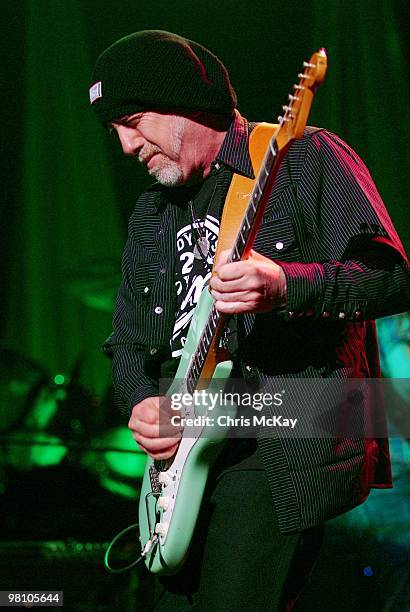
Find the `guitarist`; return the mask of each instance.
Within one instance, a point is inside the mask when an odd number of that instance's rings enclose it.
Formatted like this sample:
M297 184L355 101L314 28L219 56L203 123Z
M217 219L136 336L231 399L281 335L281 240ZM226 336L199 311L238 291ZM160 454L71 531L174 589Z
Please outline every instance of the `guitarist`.
M143 163L156 182L141 195L131 216L111 334L103 348L112 358L116 397L138 446L157 460L172 457L178 446L178 432L159 437L159 378L180 356L193 310L207 282L220 312L235 316L230 321L230 344L236 355L236 375L257 379L283 375L306 378L377 377L379 370L373 319L409 308L408 266L402 246L365 165L345 143L327 130L307 128L303 137L293 142L280 170L249 260L227 264L227 253L222 253L214 277L210 277L224 199L234 172L254 178L247 142L253 126L236 111L237 99L224 64L204 46L164 31L141 31L117 41L97 58L89 98L99 120L118 136L124 153ZM286 439L228 440L214 467L189 557L178 575L159 579L156 610L290 610L318 554L325 521L365 501L371 487L392 487L387 440Z

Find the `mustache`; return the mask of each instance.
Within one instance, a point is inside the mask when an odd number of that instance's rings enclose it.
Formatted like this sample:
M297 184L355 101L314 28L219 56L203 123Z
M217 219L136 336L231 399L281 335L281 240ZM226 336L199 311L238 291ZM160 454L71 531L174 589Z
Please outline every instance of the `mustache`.
M140 163L146 163L153 155L158 153L162 153L162 151L158 146L150 144L146 144L140 151L138 155L138 159Z

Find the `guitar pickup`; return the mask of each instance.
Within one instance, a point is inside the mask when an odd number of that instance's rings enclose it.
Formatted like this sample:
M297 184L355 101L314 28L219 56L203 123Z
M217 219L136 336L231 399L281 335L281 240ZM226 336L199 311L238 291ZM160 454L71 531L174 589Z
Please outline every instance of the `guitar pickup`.
M152 465L149 469L149 474L152 493L155 495L160 495L161 491L161 486L159 478L160 472L153 466Z

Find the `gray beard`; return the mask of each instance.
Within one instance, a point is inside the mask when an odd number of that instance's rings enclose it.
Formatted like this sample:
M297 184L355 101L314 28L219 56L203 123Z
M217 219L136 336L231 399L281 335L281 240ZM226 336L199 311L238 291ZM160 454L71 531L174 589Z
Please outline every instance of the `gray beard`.
M155 168L148 172L161 184L168 187L174 187L183 184L183 174L178 162L168 158L168 161L164 163L163 167ZM177 158L181 151L183 137L187 120L185 117L174 115L172 142L171 144L173 152Z
M183 174L181 169L176 162L171 162L164 167L154 169L148 173L155 178L158 182L165 186L170 187L181 185L183 181Z

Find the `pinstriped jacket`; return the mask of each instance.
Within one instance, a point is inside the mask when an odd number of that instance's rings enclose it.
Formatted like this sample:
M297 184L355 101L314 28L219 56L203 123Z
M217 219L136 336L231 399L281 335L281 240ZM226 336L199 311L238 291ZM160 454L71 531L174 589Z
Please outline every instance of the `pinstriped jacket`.
M321 129L307 128L303 137L293 143L282 163L254 246L255 250L276 261L283 267L287 281L287 307L284 311L238 316L239 357L247 369L268 381L280 376L308 378L350 378L379 376L377 345L373 319L409 309L410 297L407 260L400 241L367 169L355 153L335 135ZM142 194L129 221L129 231L122 262L122 280L115 307L112 333L102 348L113 360L113 376L117 401L126 415L144 398L158 394L159 364L169 353L169 343L175 316L174 266L179 212L184 203L182 189L167 189L156 184ZM364 501L372 487L392 486L387 440L283 439L276 437L259 439L259 448L270 483L281 532L290 533L314 525L347 510ZM248 134L252 126L237 113L212 168L217 178L217 196L223 203L233 172L254 177L248 150Z

